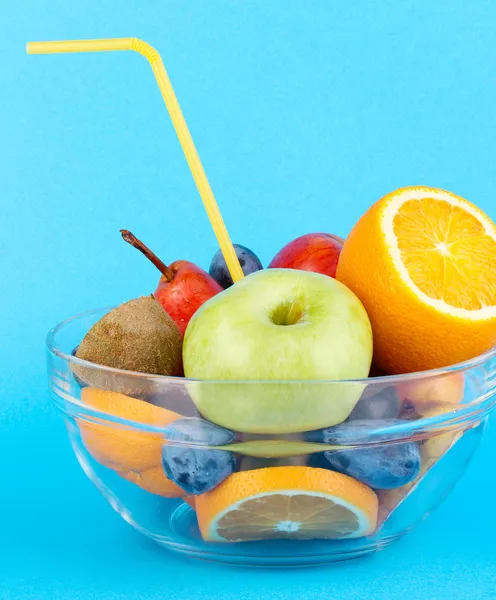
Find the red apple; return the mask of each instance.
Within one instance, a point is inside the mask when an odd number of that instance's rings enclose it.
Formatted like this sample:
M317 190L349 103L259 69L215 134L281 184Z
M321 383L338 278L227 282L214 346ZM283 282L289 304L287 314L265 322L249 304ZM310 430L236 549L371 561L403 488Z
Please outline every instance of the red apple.
M165 265L154 253L130 232L126 230L121 230L123 239L141 252L159 269L162 274L154 294L156 298L174 321L183 336L190 319L203 303L224 289L205 271L193 263L183 260L176 261L169 266Z
M190 319L203 303L224 289L205 271L193 263L183 260L172 263L169 267L173 274L172 278L168 280L165 274L161 277L154 295L175 322L183 336Z
M331 277L335 277L339 256L344 243L344 240L335 235L324 233L310 233L297 238L292 241L282 248L269 265L269 268L288 268L315 272L327 275Z

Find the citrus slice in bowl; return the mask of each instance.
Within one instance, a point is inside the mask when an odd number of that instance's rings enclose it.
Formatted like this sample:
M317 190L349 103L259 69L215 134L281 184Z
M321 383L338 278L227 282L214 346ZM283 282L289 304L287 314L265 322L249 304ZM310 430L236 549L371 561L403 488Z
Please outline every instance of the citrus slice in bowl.
M492 220L474 205L461 197L443 190L421 186L400 189L387 195L373 205L356 224L343 246L336 277L355 292L364 305L371 320L374 338L374 364L390 374L411 372L443 367L470 359L492 348L496 341L496 227Z
M204 540L211 542L235 542L283 538L288 539L351 538L364 536L372 532L376 525L378 506L377 496L370 488L345 475L324 469L300 466L266 468L235 473L213 490L196 498L196 508L199 526Z
M455 371L440 375L417 379L417 378L397 384L397 392L404 407L411 406L417 415L422 417L434 416L456 410L463 401L465 390L465 375L463 371Z
M144 470L161 463L161 449L164 442L162 434L143 431L137 428L124 427L103 419L98 422L86 421L81 419L78 422L84 444L86 448L96 460L108 467L123 471ZM179 418L181 415L153 405L141 400L118 393L89 387L83 389L81 393L82 402L109 415L133 421L140 424L158 427L164 427Z
M118 393L89 387L82 390L81 399L83 403L108 415L109 420L101 418L93 420L77 419L83 445L92 457L101 464L117 472L120 476L151 493L166 497L180 497L185 494L181 489L166 477L162 465L162 447L164 443L164 436L157 432L148 432L135 427L125 427L111 421L112 416L133 421L134 423L158 427L163 427L178 419L181 415L138 399Z
M158 465L139 471L132 470L126 471L116 471L120 476L134 484L151 493L160 496L168 498L182 498L184 495L184 491L172 481L168 479L163 470L162 465Z

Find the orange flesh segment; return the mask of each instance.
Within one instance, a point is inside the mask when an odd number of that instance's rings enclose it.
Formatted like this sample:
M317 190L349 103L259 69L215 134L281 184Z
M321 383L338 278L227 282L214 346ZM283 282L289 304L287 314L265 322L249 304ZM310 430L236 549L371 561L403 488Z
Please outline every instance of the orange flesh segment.
M318 537L332 537L337 538L349 535L356 531L359 525L357 517L348 509L327 498L298 494L290 495L275 494L260 498L255 498L245 501L240 508L227 514L221 518L218 524L218 534L225 539L230 540L242 539L247 540L284 538L297 539L310 539Z
M414 283L420 290L432 299L440 300L451 306L468 310L478 310L487 306L496 306L496 241L486 233L483 225L476 217L461 208L446 201L426 197L421 199L406 201L399 209L394 218L393 225L402 260Z

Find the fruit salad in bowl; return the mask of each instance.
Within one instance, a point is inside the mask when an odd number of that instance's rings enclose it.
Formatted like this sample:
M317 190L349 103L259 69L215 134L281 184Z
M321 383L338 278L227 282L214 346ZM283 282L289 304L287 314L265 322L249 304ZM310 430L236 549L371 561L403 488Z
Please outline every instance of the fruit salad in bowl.
M67 426L71 444L84 471L116 511L131 525L163 546L194 557L233 563L271 566L319 564L367 555L395 541L432 512L460 479L481 438L489 414L495 403L496 349L496 227L490 218L465 199L439 189L418 187L399 189L374 203L345 239L326 233L305 234L280 250L265 270L258 256L245 245L233 246L246 277L234 283L222 253L215 254L207 271L183 259L168 266L129 231L122 230L124 239L151 260L161 273L157 288L112 308L94 310L63 321L49 333L47 350L50 387Z

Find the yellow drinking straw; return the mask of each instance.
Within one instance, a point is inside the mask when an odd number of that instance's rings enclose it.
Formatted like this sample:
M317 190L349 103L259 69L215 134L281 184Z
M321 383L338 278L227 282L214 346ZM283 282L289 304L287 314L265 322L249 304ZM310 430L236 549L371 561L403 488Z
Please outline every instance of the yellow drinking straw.
M206 175L167 73L160 55L151 45L137 38L114 38L110 39L82 40L47 42L32 42L27 44L26 49L28 54L48 54L82 52L94 52L124 50L136 51L149 61L190 169L233 281L237 282L244 277L241 267Z

